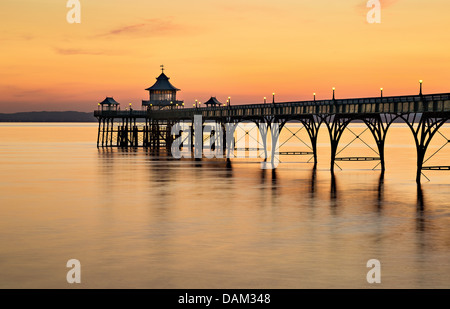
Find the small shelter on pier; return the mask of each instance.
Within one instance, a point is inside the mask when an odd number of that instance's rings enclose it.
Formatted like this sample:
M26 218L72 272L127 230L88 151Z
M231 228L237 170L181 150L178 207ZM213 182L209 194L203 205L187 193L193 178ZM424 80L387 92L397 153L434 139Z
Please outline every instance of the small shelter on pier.
M113 110L117 111L120 104L116 101L115 101L113 97L106 97L103 101L98 103L99 107L101 106L101 110L104 111L113 111Z
M216 99L216 97L211 97L208 101L204 103L207 107L219 107L223 105L223 104Z
M162 72L157 79L154 85L144 90L149 91L149 100L143 100L141 105L150 109L174 109L182 106L184 101L176 100L176 93L181 90L172 85L169 80L170 78L164 74L164 66L161 66Z

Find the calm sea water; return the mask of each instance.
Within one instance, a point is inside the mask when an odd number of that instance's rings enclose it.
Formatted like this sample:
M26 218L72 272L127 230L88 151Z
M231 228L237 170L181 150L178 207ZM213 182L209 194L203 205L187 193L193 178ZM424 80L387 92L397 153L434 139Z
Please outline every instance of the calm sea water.
M307 157L286 157L275 171L260 169L258 163L235 159L229 169L223 162L211 160L193 161L151 156L143 150L97 150L96 145L96 124L0 124L0 288L74 288L66 282L67 260L78 259L81 263L81 284L74 287L91 288L450 288L450 172L427 172L421 187L415 184L415 146L408 128L396 124L389 132L386 148L387 170L382 179L373 162L340 163L333 178L329 171L329 151L327 131L322 127L319 139L319 165L315 174ZM371 286L366 280L368 259L378 259L381 263L381 284ZM375 155L364 143L358 140L343 150L342 155ZM308 140L304 130L283 149L307 151ZM428 161L429 165L450 165L450 145ZM429 154L439 149L446 141L440 134L432 143ZM351 132L346 132L341 143L342 148L354 138ZM350 129L357 134L363 133L364 126L354 125ZM369 145L375 145L367 131L363 136ZM444 135L450 136L450 127L442 129ZM283 134L284 141L289 138L286 130Z

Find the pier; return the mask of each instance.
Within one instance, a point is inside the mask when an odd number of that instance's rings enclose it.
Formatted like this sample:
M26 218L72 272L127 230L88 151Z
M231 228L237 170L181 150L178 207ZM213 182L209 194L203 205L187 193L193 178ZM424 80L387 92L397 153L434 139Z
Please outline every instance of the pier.
M272 146L276 142L286 124L293 121L300 122L307 131L312 146L309 152L281 152L280 155L312 155L314 168L317 166L317 138L320 128L326 128L329 134L331 151L330 168L333 172L337 161L378 161L383 174L385 170L385 153L384 149L386 136L391 125L399 120L409 127L415 141L417 156L417 167L416 182L421 183L422 170L449 171L450 166L425 166L427 149L433 138L450 118L450 93L432 94L422 94L422 82L419 95L341 99L335 99L333 88L333 98L329 100L319 100L288 102L277 102L231 106L229 99L226 104L210 99L210 103L202 107L200 102L196 102L193 107L186 108L183 101L176 100L176 88L169 83L167 78L163 72L155 85L147 89L150 93L150 100L142 102L143 110L118 110L119 103L110 98L105 99L94 113L99 122L97 142L97 147L146 147L157 154L163 150L170 152L173 142L181 133L173 134L173 126L178 123L190 124L191 140L187 143L193 148L195 131L194 118L201 119L200 131L204 129L204 123L214 123L225 132L230 133L229 123L234 129L238 123L253 123L257 126L265 147L270 132ZM339 157L338 146L343 133L351 122L361 122L365 124L375 140L377 157ZM226 142L224 137L222 144L216 138L213 146L225 148ZM217 130L211 130L209 139L214 135Z

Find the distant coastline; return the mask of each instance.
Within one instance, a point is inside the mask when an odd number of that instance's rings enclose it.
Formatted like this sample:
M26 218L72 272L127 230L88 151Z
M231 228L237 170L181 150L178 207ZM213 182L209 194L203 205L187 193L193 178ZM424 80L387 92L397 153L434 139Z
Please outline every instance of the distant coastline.
M98 120L94 117L93 113L80 112L74 111L65 111L61 112L51 111L42 111L38 112L31 112L5 113L0 113L0 122L97 122Z
M28 112L6 113L0 113L0 123L3 122L98 122L97 118L95 118L93 113L89 112L65 111L41 111L37 112ZM396 119L393 123L403 123L404 121L400 119ZM351 123L362 123L362 120L355 120Z

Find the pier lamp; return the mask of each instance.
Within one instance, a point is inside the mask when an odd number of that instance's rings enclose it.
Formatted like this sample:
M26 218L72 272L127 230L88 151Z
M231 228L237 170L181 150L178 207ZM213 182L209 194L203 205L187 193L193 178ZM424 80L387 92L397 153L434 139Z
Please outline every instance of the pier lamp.
M422 95L422 88L423 80L419 80L420 86L420 95Z
M264 97L264 104L266 104L266 97Z
M183 101L182 106L184 109L184 103Z
M271 103L275 104L275 92L272 93L273 97L273 102Z
M228 105L231 106L231 98L229 95L228 100Z
M382 98L383 96L383 88L380 88L381 96Z
M198 101L196 98L195 102L194 107L198 107Z
M335 100L335 89L337 88L334 87L332 88L333 92L333 100Z
M176 107L178 110L178 104L177 102Z
M100 110L100 103L98 103L98 110Z
M315 103L316 99L316 93L313 93L314 101Z

